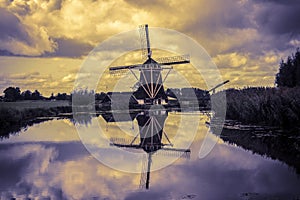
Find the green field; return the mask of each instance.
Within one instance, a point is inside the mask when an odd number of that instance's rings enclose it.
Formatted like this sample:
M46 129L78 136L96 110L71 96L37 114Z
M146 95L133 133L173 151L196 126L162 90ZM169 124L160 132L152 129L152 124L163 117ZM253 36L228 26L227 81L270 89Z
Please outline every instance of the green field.
M71 105L69 101L53 101L35 100L23 100L25 101L9 102L0 102L0 108L12 108L22 111L20 110L35 108L45 108L62 107L69 106Z

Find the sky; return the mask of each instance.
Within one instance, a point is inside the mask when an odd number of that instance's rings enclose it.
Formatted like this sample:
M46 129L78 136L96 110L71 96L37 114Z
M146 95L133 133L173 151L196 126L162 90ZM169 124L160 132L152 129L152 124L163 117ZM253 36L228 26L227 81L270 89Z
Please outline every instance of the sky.
M202 45L219 69L223 79L231 80L227 87L241 88L249 86L274 86L275 75L278 71L280 61L293 53L300 45L300 5L297 0L192 0L184 3L174 0L157 0L153 1L141 0L98 0L48 0L43 1L35 0L0 0L0 94L7 86L18 86L23 91L27 89L33 90L38 89L44 96L59 92L72 92L74 81L79 69L90 51L103 41L119 33L135 29L142 24L147 24L151 27L159 27L175 30L187 35ZM194 87L205 87L196 83ZM193 79L191 73L188 78Z

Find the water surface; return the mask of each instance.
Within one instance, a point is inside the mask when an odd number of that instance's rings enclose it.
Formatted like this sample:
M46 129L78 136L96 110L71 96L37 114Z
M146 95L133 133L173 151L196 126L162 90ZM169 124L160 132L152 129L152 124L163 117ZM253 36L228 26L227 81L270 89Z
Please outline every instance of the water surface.
M202 142L208 131L204 118L200 121L196 135L191 146L191 159L180 158L171 165L155 171L151 172L150 189L146 191L139 189L141 174L124 172L110 168L100 162L90 154L82 143L75 126L70 119L56 119L29 127L16 135L11 135L9 139L5 139L0 142L0 174L1 180L0 185L1 199L20 198L53 199L294 199L299 198L299 191L300 179L292 168L277 160L255 154L238 146L229 144L210 133L209 139L218 142L212 150L204 159L199 159L198 155ZM100 124L106 137L119 137L127 131L137 132L137 122L123 122L106 124L105 120L100 116L92 120L83 126L92 132L98 132L96 124ZM178 130L183 130L175 143L178 147L185 142L190 129L188 124L184 127L177 127L182 117L178 114L169 114L165 124L164 130L173 138L172 134ZM117 155L113 155L109 158L119 166L132 165L138 170L142 167L143 160L133 163ZM153 166L163 161L163 155L152 158ZM100 154L108 153L109 144L102 144L105 146L99 148Z

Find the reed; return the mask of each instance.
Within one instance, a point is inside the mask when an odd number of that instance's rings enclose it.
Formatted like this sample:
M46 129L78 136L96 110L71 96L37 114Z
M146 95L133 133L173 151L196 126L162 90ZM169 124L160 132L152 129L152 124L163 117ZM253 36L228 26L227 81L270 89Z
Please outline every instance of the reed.
M246 124L262 125L273 126L278 126L284 129L292 129L296 127L300 128L300 87L288 88L282 87L278 88L268 87L249 87L242 89L229 89L222 92L226 92L227 104L226 119L232 120L236 120ZM218 93L214 95L221 95ZM215 114L218 116L218 113Z

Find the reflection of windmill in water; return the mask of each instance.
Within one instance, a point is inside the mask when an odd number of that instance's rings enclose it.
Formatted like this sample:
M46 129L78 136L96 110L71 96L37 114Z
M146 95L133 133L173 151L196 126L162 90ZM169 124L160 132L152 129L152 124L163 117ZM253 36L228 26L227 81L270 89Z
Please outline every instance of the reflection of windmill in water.
M152 110L146 111L146 110L136 115L136 117L139 127L139 131L132 140L126 143L123 138L112 138L110 144L121 148L140 149L147 153L147 158L144 157L144 160L142 164L142 173L141 178L140 187L143 188L149 189L150 178L152 159L153 156L159 154L168 156L185 157L189 158L190 154L190 149L182 149L174 148L167 134L163 129L166 119L168 114L166 110ZM166 144L161 140L165 138L167 142ZM139 136L140 140L138 144L136 141Z
M165 57L154 60L152 57L152 51L150 47L150 41L149 36L148 25L144 25L140 27L140 34L142 50L142 54L143 58L148 59L142 64L131 65L125 66L111 67L109 68L110 72L115 73L120 73L129 71L133 74L137 81L137 84L134 86L137 88L133 95L136 100L138 104L151 104L149 105L158 104L167 104L167 96L164 89L163 85L170 72L172 69L172 65L189 63L190 61L188 55L169 57ZM168 70L167 75L163 78L162 74L162 70ZM134 71L137 70L140 72L139 79Z

